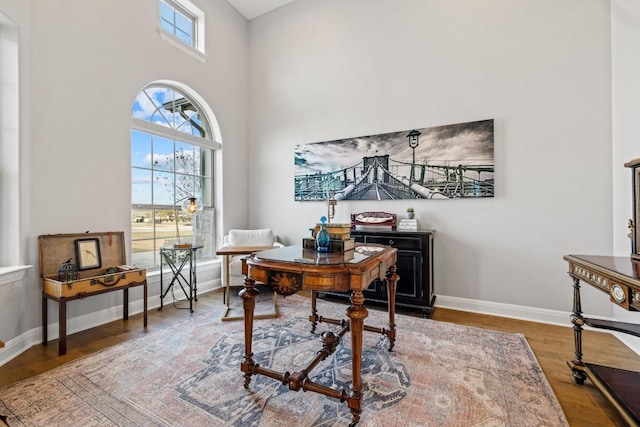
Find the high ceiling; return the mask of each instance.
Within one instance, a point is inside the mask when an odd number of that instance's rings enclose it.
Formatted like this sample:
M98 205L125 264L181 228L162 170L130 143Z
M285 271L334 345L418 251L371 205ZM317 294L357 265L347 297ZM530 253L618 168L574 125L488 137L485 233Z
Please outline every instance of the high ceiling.
M249 20L266 13L272 10L292 2L295 0L226 0L244 16Z

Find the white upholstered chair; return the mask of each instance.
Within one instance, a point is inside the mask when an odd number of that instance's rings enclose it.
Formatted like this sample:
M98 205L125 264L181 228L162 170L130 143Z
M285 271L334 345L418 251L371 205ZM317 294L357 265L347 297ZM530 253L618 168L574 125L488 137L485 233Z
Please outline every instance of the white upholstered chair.
M225 291L224 301L228 307L222 320L239 320L244 317L241 315L231 315L230 296L231 298L230 287L244 285L244 277L242 273L242 259L254 252L270 247L282 247L283 245L279 243L277 237L271 229L241 230L232 229L223 239L223 247L218 250L218 253L224 255L223 270L222 269L223 284ZM265 314L255 315L255 318L274 318L278 316L277 299L277 294L274 292L274 312Z
M283 247L278 241L277 235L274 234L272 229L255 229L251 230L231 229L223 239L223 247L262 247L266 246ZM228 262L223 262L223 267L222 276L224 279L223 286L227 287L226 278L228 277L230 282L228 286L242 286L244 282L244 278L242 274L242 259L253 251L248 250L243 254L230 256ZM227 267L229 275L227 275Z

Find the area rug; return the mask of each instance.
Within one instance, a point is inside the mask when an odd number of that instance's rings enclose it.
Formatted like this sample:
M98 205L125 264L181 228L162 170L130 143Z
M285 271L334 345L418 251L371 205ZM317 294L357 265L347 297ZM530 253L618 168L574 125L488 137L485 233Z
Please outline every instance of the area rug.
M222 322L223 309L217 309L187 314L172 326L154 331L152 324L147 335L115 346L0 390L0 417L9 426L305 426L348 426L352 416L345 403L313 392L291 391L280 382L258 375L253 377L248 388L244 388L240 365L244 351L242 321ZM387 351L386 338L366 331L363 342L363 363L364 403L360 426L514 426L567 426L566 417L523 335L500 333L414 317L397 315L397 344L392 352ZM320 324L314 334L310 332L308 298L296 295L279 299L280 318L254 321L254 358L261 366L284 372L302 370L320 349L319 333L337 326ZM313 381L338 389L348 389L351 374L350 341L347 334L335 353L315 368L310 375ZM344 318L345 305L319 299L318 312L325 317ZM366 324L386 326L386 313L370 309Z

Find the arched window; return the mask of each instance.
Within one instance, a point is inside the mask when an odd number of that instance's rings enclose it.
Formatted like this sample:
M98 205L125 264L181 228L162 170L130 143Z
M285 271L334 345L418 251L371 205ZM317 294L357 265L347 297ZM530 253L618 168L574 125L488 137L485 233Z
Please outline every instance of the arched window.
M221 144L215 141L212 124L216 119L207 117L204 106L196 100L197 96L187 94L187 89L169 84L154 83L144 88L138 95L132 109L131 154L131 177L132 261L136 266L149 268L159 265L159 248L176 242L202 244L203 248L198 253L198 259L212 258L214 239L214 154ZM191 216L181 210L182 202L194 197L203 207L203 211Z

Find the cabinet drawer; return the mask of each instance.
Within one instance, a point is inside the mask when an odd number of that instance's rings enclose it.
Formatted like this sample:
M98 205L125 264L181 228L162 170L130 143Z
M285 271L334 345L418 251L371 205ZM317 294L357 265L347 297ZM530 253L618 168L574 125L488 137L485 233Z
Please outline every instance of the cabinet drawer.
M406 237L390 236L374 235L369 236L365 236L365 243L373 243L391 246L398 249L403 250L416 250L420 251L422 248L422 241L420 238Z

